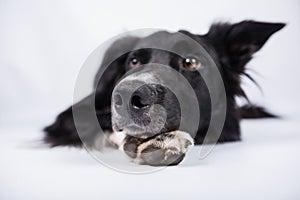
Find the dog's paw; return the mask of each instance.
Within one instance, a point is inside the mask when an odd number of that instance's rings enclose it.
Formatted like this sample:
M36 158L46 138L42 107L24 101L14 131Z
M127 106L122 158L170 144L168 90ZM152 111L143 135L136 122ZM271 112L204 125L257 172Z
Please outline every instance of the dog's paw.
M141 164L146 164L154 166L161 166L176 165L182 161L189 147L193 145L193 138L189 134L182 131L174 131L172 132L164 133L156 136L150 139L127 138L124 145L124 151L138 163Z

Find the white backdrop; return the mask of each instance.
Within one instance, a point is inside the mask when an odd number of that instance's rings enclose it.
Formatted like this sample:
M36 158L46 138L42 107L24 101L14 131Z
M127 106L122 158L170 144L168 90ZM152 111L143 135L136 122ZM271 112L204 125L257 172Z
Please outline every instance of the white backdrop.
M300 194L296 190L299 185L299 138L300 100L299 89L300 77L300 0L270 1L253 0L249 1L230 0L226 1L194 1L190 0L180 1L162 1L154 0L145 2L139 1L32 1L1 0L0 5L0 115L1 157L3 161L0 166L0 199L38 199L42 197L54 199L62 195L63 199L87 196L94 199L105 197L118 198L122 193L134 198L150 193L156 188L167 198L184 197L199 199L203 197L212 198L227 197L239 199L243 197L267 197L287 199L294 199ZM128 30L143 28L161 28L173 31L185 29L195 33L205 33L212 22L224 21L237 22L246 19L252 19L262 21L288 23L284 29L275 34L248 65L263 90L263 94L252 84L245 80L244 86L252 101L265 106L285 117L281 120L243 122L244 142L217 146L215 156L210 157L203 165L190 168L175 167L153 175L138 176L126 175L101 167L93 161L83 152L61 148L50 151L46 149L29 149L26 141L39 138L42 134L40 129L51 122L57 114L73 102L73 91L76 78L81 66L90 53L100 44L111 37ZM145 185L148 189L140 186L136 181L146 181ZM128 184L133 187L125 189L124 178L128 180ZM263 181L264 187L258 187L255 181ZM170 185L175 190L169 193L162 188L169 189ZM272 159L262 164L271 155ZM252 163L247 158L255 158ZM231 165L236 159L240 162ZM273 170L279 166L281 171ZM118 189L111 189L116 184ZM149 194L152 199L157 196ZM280 177L275 179L272 175ZM74 189L73 193L68 189Z

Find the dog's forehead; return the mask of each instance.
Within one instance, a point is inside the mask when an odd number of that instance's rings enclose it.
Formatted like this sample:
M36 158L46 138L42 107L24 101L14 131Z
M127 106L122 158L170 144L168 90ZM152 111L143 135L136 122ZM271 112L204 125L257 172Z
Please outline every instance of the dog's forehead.
M163 50L167 52L172 52L178 55L185 56L203 54L205 48L202 48L207 46L205 40L202 38L191 34L189 35L179 32L173 32L173 33L165 31L160 31L152 34L146 37L140 39L136 44L134 48L137 49L141 49L146 48ZM152 50L152 53L156 53L158 52ZM161 50L160 53L162 53Z
M140 39L136 46L137 49L146 48L155 48L165 50L171 50L177 44L181 42L181 43L185 41L185 38L183 34L176 32L172 33L165 31L158 31L160 32L156 32L146 37Z

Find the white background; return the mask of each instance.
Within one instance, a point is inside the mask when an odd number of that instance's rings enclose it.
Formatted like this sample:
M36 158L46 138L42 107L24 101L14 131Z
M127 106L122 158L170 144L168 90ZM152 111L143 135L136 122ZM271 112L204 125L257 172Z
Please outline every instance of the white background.
M300 105L299 85L300 61L300 2L296 0L272 1L251 0L242 2L237 0L223 1L194 1L190 0L180 1L79 1L2 1L0 3L0 121L0 199L121 199L182 199L299 199L300 169ZM116 172L103 166L94 160L84 151L65 148L48 149L37 144L42 135L41 128L52 122L57 114L72 103L75 81L81 66L90 53L99 45L108 39L125 31L142 28L161 28L173 31L185 29L198 34L205 33L212 22L224 21L236 22L246 19L288 23L285 28L274 35L249 64L248 67L262 88L263 93L247 80L243 83L252 101L265 106L284 117L280 120L242 121L243 141L237 143L218 145L210 156L203 160L198 160L199 146L190 151L182 165L168 168L156 173L144 175L133 175Z

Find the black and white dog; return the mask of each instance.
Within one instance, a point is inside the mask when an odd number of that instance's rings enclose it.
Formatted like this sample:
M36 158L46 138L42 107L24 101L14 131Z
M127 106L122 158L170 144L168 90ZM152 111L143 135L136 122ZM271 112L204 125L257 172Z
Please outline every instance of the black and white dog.
M248 99L241 86L241 76L246 76L253 80L245 71L246 64L250 61L254 53L262 47L272 34L284 27L283 23L267 23L251 21L244 21L235 24L223 23L213 24L206 35L198 35L185 31L180 31L176 33L171 33L163 31L157 32L143 38L130 36L119 39L113 43L107 51L102 62L102 66L109 65L105 68L101 67L95 78L94 93L61 113L53 124L45 128L44 142L52 146L66 145L71 146L82 146L82 139L86 145L92 147L97 144L96 140L107 138L111 143L115 143L113 135L107 133L123 133L124 137L119 145L132 158L142 164L157 165L171 165L178 164L183 159L188 147L194 144L203 144L205 137L208 142L212 136L207 134L213 115L217 116L221 114L213 105L208 86L203 76L210 77L211 71L210 67L206 65L201 52L189 51L189 48L180 48L185 46L185 41L180 39L177 34L185 35L202 46L213 60L221 76L226 98L225 102L215 102L215 104L225 106L226 110L222 128L216 142L224 142L237 141L241 139L239 122L243 118L253 118L276 117L260 107L249 104L238 108L235 98L239 96ZM199 119L183 118L180 103L173 91L161 84L161 77L157 65L167 66L179 73L187 80L193 90L196 97L201 115ZM164 108L165 114L163 124L158 119L160 115L155 118L151 118L151 114L153 105L159 105ZM181 130L180 125L182 119L191 121L198 126L196 130ZM166 46L170 49L177 47L184 50L179 54L162 49L152 48L154 43ZM103 133L95 127L89 117L94 112L97 122L102 127ZM183 95L188 98L193 95L184 90ZM80 111L75 121L74 110ZM111 58L116 55L120 55L111 62ZM189 133L195 131L193 138ZM135 87L136 83L140 83L140 87ZM196 105L188 105L193 108Z

